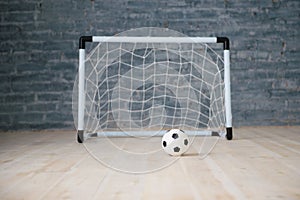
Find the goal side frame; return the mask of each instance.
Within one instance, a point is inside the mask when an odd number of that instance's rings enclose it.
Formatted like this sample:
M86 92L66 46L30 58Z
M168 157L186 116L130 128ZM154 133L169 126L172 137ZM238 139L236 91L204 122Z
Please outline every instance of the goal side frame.
M233 137L232 123L231 100L230 70L230 40L226 37L144 37L138 36L140 37L124 36L126 37L116 36L111 37L109 36L81 36L79 40L79 57L78 80L78 113L77 142L81 144L84 140L84 123L85 101L85 44L88 42L118 42L141 43L149 42L154 43L196 43L223 43L224 72L224 88L225 94L224 98L225 104L225 112L226 134L226 138L231 141Z

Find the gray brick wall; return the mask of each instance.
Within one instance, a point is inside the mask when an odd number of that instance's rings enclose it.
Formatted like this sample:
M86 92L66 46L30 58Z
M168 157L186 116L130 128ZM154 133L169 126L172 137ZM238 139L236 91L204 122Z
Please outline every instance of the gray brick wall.
M77 72L78 52L78 39L80 35L112 35L129 29L148 26L159 27L168 27L191 36L227 36L231 39L232 59L231 63L233 116L234 126L251 125L300 125L300 40L300 1L296 0L235 1L225 0L125 0L46 0L10 0L0 2L0 130L17 129L26 129L73 128L73 119L71 110L72 102L71 96L74 78Z

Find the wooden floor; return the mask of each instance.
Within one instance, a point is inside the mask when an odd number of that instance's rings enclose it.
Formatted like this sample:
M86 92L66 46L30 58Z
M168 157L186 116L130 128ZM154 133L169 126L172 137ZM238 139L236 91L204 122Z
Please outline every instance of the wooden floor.
M70 131L16 132L9 132L1 133L0 152L0 199L99 199L103 200L116 199L126 199L131 200L142 199L165 200L206 199L210 200L215 199L234 199L238 200L247 199L300 199L300 127L248 127L235 129L235 139L231 141L221 139L210 154L204 159L200 159L196 156L183 156L171 165L155 172L136 174L123 173L109 168L100 163L88 153L83 145L75 142L74 132Z

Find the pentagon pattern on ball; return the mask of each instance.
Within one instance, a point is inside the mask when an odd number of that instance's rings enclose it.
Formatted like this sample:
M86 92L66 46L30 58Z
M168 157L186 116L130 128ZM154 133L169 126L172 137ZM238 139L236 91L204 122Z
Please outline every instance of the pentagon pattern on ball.
M178 134L176 133L175 132L172 136L173 139L177 139L178 138Z
M163 141L163 147L166 147L167 146L167 142L165 141Z
M179 147L175 147L174 150L174 152L180 152L180 148Z
M184 141L184 145L188 145L188 140L186 138Z

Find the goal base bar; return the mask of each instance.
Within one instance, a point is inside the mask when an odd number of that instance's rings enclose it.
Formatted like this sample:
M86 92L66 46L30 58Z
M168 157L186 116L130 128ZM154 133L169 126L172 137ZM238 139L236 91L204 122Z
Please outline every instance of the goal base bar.
M110 131L91 133L86 133L86 138L103 137L154 137L158 136L160 137L164 135L167 131L165 130L154 131L150 131L146 130L148 131L130 131L126 132L120 131ZM188 131L184 131L187 135L192 136L210 136L225 137L225 134L217 132L218 131L204 130L199 130L201 131L193 130L186 130Z
M116 131L98 132L94 133L85 133L86 137L84 137L84 131L82 130L78 130L77 135L77 141L78 143L82 143L84 142L84 138L89 139L87 138L104 137L155 137L159 136L159 137L163 136L166 132L165 130L163 131L132 131L128 132ZM228 128L226 128L226 135L222 132L213 131L209 130L191 131L192 130L184 131L190 136L210 136L221 137L225 138L225 136L227 140L232 140L233 136L232 126Z

